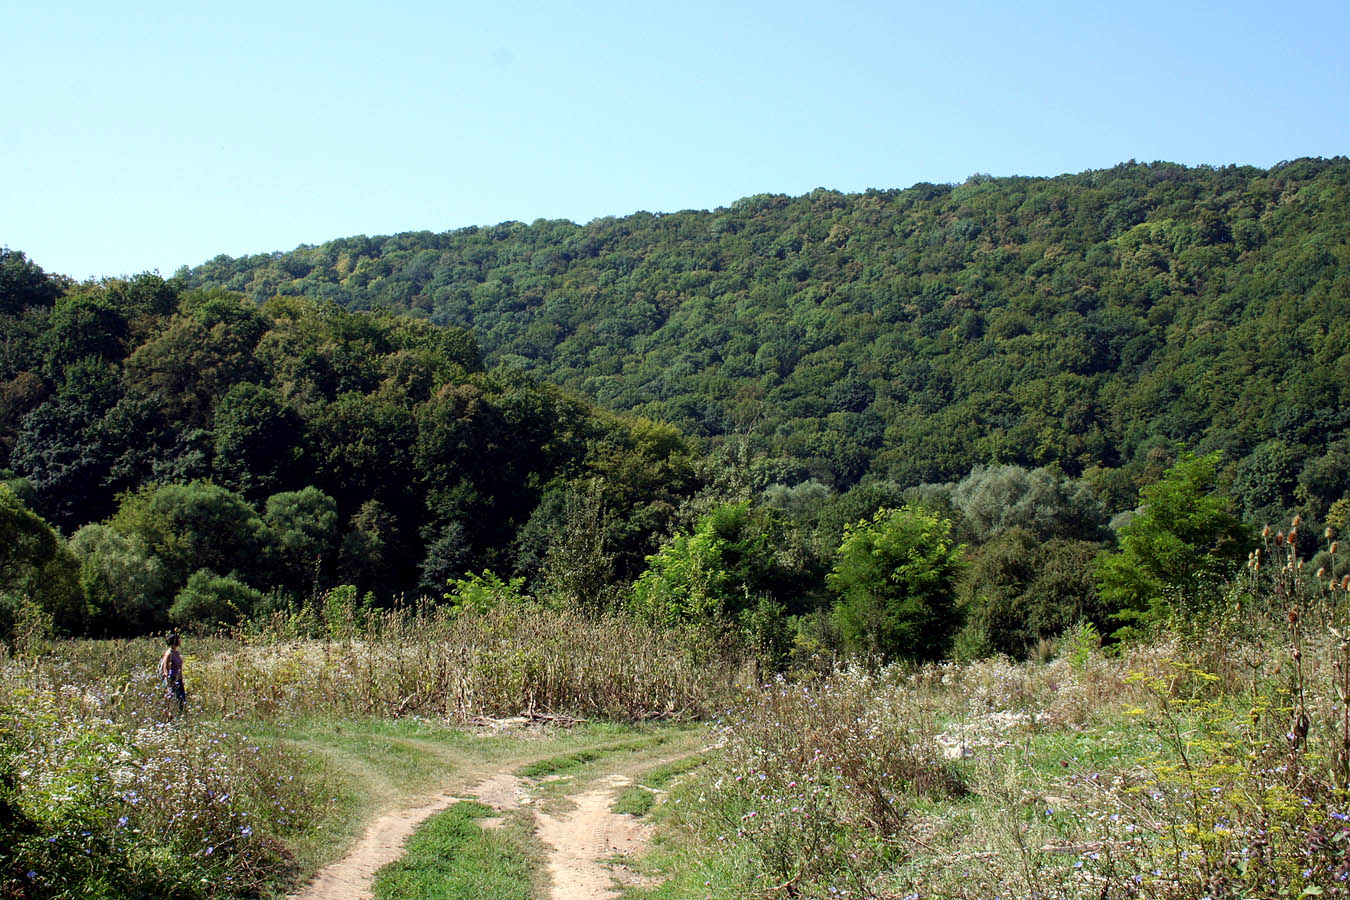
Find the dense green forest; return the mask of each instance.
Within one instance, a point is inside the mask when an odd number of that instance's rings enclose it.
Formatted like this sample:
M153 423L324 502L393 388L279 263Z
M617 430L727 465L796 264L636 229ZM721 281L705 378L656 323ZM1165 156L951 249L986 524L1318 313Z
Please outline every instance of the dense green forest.
M1326 504L1341 490L1307 482L1299 498L1299 472L1343 458L1350 376L1350 161L1303 159L1267 170L1132 163L1058 178L970 178L968 182L848 195L821 189L802 197L755 195L714 211L604 218L582 225L559 221L345 239L268 256L217 259L178 275L190 287L226 287L260 302L281 294L322 298L352 309L388 309L473 331L489 365L502 364L583 394L610 408L677 424L686 434L746 438L760 488L813 480L840 491L869 476L905 485L958 480L978 464L1056 465L1069 475L1090 477L1113 510L1128 508L1179 443L1203 453L1221 449L1250 518L1270 517L1298 502Z
M344 584L383 603L397 596L530 597L597 609L624 606L654 621L737 634L776 668L840 650L910 658L1023 652L1079 622L1110 631L1164 619L1234 572L1253 545L1253 528L1301 514L1310 556L1315 530L1343 527L1350 504L1350 160L1288 162L1271 170L1130 164L1061 178L987 178L855 195L752 196L719 210L356 238L259 257L218 258L194 270L78 284L48 273L18 250L0 250L0 520L11 550L0 563L0 616L34 599L68 632L129 633L282 609Z
M600 575L619 580L634 578L676 509L698 484L688 443L669 425L602 412L576 397L508 370L485 372L471 335L409 318L344 311L323 301L279 297L260 306L223 289L189 290L153 275L78 285L48 276L20 252L5 251L0 266L4 342L0 347L0 467L10 479L0 493L7 543L0 589L51 598L76 578L88 603L48 601L61 627L77 631L135 632L161 626L173 598L216 596L199 618L255 608L269 591L300 598L342 582L387 598L425 591L439 598L449 578L485 568L545 579L548 553L588 514L608 510ZM69 550L52 545L44 531L48 522L69 537ZM73 551L78 571L60 562Z

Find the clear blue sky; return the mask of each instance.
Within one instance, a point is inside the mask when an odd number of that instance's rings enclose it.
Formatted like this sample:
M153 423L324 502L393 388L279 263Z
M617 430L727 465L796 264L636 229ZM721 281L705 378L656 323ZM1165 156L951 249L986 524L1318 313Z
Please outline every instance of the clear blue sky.
M45 268L80 278L191 266L215 256L283 250L340 237L556 217L585 222L598 216L723 206L754 192L802 193L819 186L848 191L963 180L972 173L1052 175L1140 160L1267 166L1286 158L1350 154L1350 6L1342 0L1213 3L1026 0L1017 3L703 2L359 2L111 3L47 1L8 8L0 71L5 96L0 138L0 245L23 251Z

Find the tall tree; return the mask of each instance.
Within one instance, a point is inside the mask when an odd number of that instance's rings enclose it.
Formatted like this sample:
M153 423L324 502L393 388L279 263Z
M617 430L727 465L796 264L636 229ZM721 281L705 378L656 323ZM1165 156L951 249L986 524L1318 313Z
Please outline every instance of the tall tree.
M847 527L826 583L838 596L832 613L848 650L878 656L885 660L901 659L922 660L939 658L946 654L959 619L955 604L957 581L963 567L963 547L952 542L950 522L914 505L878 511L872 519Z
M1217 488L1218 452L1202 456L1186 453L1157 482L1140 490L1140 512L1119 531L1119 551L1103 554L1097 562L1096 576L1103 601L1127 624L1120 636L1129 636L1137 628L1164 622L1173 612L1186 612L1219 582L1231 574L1255 543L1250 529L1233 513L1234 502Z

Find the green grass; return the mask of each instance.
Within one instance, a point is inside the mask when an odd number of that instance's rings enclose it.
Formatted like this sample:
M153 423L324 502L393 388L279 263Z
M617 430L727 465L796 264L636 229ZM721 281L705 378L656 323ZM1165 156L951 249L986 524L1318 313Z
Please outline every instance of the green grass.
M672 781L701 767L709 761L709 755L705 753L698 753L663 764L643 774L640 780L644 786L658 789L667 787Z
M652 808L655 801L655 795L652 791L640 786L635 785L627 788L616 800L611 809L616 813L644 817Z
M700 731L687 725L634 726L610 723L592 723L569 729L538 729L485 734L431 719L361 719L308 717L289 724L248 723L247 734L288 745L313 760L315 769L325 780L332 799L321 822L296 837L291 847L301 871L311 872L336 859L359 837L368 822L387 809L415 802L453 780L472 780L497 770L519 767L536 775L575 774L589 765L622 754L635 754L665 745L672 740L694 740ZM562 781L554 793L561 797Z
M529 900L534 895L536 860L526 832L521 828L484 829L474 820L494 814L490 808L480 803L464 801L433 817L420 827L409 840L403 858L378 870L373 885L374 900Z
M386 808L411 800L439 786L467 762L495 754L494 739L477 740L459 729L413 720L307 718L292 725L262 725L252 722L248 734L286 744L313 760L327 783L332 798L326 816L311 830L297 837L292 849L302 870L311 871L338 858L346 847L359 836L367 823Z
M626 788L611 807L615 813L644 817L650 813L655 805L656 791L664 789L673 781L704 766L710 758L706 753L695 753L659 765L641 774L637 779L639 783Z
M665 744L670 739L665 735L656 735L651 737L589 748L536 761L518 768L515 774L521 777L536 778L566 774L583 768L594 762L622 753L639 753Z

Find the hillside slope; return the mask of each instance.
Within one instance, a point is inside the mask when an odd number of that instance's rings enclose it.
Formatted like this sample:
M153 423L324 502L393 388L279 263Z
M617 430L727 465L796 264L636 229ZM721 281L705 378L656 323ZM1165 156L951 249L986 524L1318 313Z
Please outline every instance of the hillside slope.
M907 485L958 478L980 462L1005 461L1089 474L1117 509L1126 507L1177 442L1199 450L1222 449L1252 517L1313 499L1324 508L1341 490L1305 483L1306 498L1295 498L1300 471L1342 466L1350 371L1350 159L1300 160L1267 170L1135 163L1054 178L990 178L848 195L820 189L802 197L755 195L714 211L599 219L584 225L550 220L381 238L353 237L273 255L217 259L178 274L192 287L230 287L261 301L281 293L328 298L352 308L386 308L473 330L489 365L504 364L585 393L606 406L673 422L692 434L748 436L762 485L814 478L842 488L869 474Z

